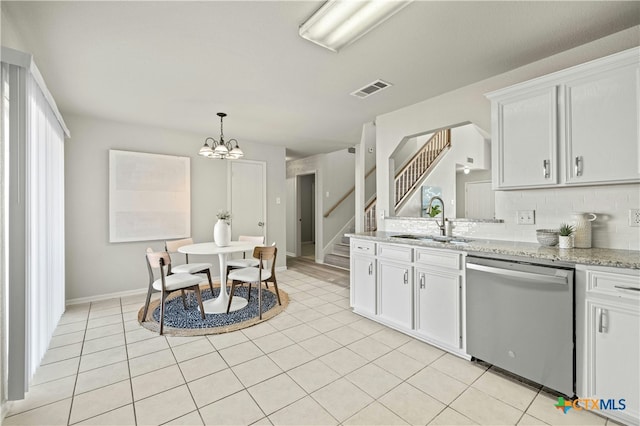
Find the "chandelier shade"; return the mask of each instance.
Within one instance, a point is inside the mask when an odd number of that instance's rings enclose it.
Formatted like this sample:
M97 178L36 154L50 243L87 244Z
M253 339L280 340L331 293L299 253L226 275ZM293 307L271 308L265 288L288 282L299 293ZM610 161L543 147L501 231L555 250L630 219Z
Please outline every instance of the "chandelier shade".
M204 144L200 149L198 154L207 158L222 159L237 159L243 157L244 153L240 148L237 139L230 139L229 141L225 141L223 131L223 120L227 115L226 113L220 112L216 114L220 117L220 137L218 141L211 137L207 137Z

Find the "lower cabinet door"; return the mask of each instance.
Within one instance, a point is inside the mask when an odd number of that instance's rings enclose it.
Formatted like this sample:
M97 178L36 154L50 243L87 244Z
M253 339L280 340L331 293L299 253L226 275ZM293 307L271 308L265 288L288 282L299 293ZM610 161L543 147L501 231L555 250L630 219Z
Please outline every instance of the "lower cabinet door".
M353 255L351 262L351 269L353 276L351 294L351 306L357 311L365 314L376 315L376 262L375 258L371 257Z
M618 415L638 420L640 414L640 368L639 364L640 356L640 345L638 337L640 333L640 315L637 305L610 304L603 301L587 300L588 313L587 366L587 398L595 398L607 401L608 410L613 410ZM621 402L624 398L624 408Z
M460 292L460 283L461 277L456 273L450 273L417 268L416 273L416 318L415 323L416 331L428 338L439 342L449 347L458 349L461 345Z
M412 328L413 300L412 298L413 278L412 266L399 263L390 262L383 260L379 260L379 281L380 307L379 314L382 318L390 321L397 325L408 329Z

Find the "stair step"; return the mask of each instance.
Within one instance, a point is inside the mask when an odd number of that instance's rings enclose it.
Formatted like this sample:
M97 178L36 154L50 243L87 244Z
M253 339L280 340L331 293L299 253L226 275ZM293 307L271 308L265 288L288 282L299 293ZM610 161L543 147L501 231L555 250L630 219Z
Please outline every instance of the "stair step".
M339 254L347 256L350 256L350 244L338 243L334 245L333 249L333 253L335 254Z
M324 260L325 264L349 270L350 266L350 257L338 254L332 253L326 255Z

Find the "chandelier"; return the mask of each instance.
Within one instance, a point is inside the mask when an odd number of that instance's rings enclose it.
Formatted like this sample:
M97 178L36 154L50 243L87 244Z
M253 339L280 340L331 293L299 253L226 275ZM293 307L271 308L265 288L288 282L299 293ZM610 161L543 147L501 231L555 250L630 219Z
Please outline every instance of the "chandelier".
M218 142L213 137L206 137L204 146L199 150L199 155L209 158L228 159L237 159L243 157L244 153L240 148L236 139L231 139L227 142L225 142L223 132L223 118L227 116L227 114L222 112L216 113L220 118L220 138ZM211 145L207 144L211 140ZM231 145L235 142L235 146Z

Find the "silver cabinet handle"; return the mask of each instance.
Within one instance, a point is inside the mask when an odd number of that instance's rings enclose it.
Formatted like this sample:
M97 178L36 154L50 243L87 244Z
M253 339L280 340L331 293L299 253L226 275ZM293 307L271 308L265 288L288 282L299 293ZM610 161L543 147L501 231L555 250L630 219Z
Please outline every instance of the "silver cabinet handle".
M357 249L362 250L369 250L369 247L367 247L357 246Z
M408 270L405 270L404 275L404 284L408 284Z
M575 175L578 176L582 176L583 170L583 157L581 156L576 156L575 159Z
M373 264L371 263L370 262L368 269L368 274L371 275L372 275L373 268Z
M420 279L420 287L421 289L425 289L426 285L425 284L425 275L423 274L421 274Z
M618 289L627 290L640 291L640 288L633 287L629 286L624 286L614 285L614 287Z
M550 160L543 160L543 176L546 180L547 179L550 177L550 172L549 168L550 164Z
M606 310L601 308L600 307L599 321L598 332L600 333L607 332L608 330L608 324L609 323L605 324L606 314Z

